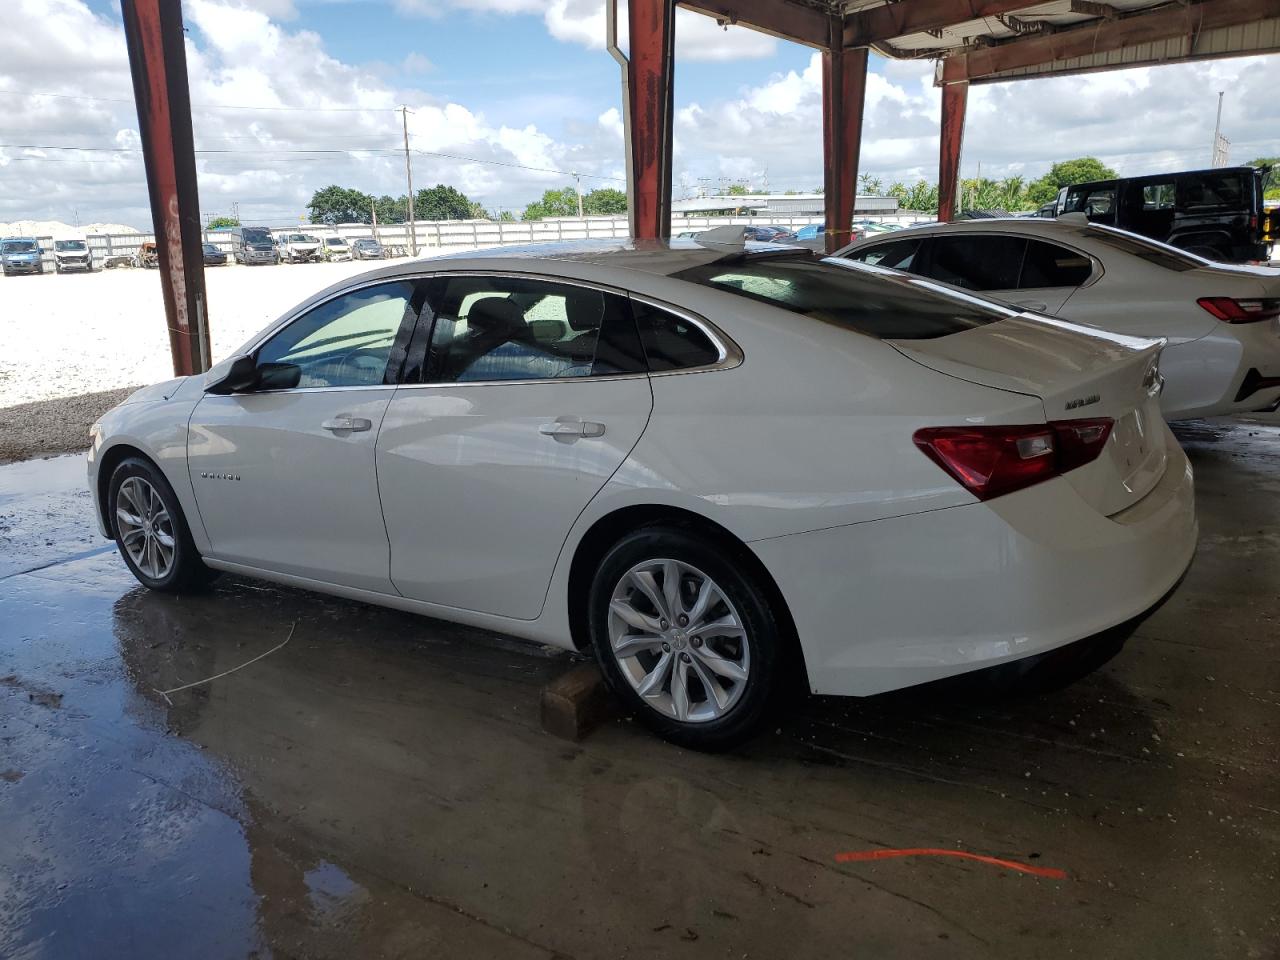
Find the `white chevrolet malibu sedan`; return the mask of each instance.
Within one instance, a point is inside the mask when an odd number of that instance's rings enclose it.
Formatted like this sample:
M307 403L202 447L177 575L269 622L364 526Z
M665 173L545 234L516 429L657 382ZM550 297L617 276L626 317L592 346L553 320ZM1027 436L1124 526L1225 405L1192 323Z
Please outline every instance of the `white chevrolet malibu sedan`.
M821 694L868 695L1041 654L1131 619L1156 603L1185 572L1197 539L1191 468L1160 414L1159 342L1100 333L988 303L890 270L814 258L808 251L755 245L710 249L679 240L668 245L547 245L396 264L338 284L302 303L206 374L143 388L95 424L88 472L102 530L146 587L185 590L222 570L407 610L595 654L613 690L657 733L690 747L725 748L757 728L790 677Z
M1086 220L1080 213L1054 220L1031 218L969 220L910 229L855 242L837 252L835 256L902 270L1033 311L1121 334L1164 338L1167 342L1160 368L1167 381L1161 404L1168 420L1269 411L1280 409L1280 268L1214 262L1174 247Z

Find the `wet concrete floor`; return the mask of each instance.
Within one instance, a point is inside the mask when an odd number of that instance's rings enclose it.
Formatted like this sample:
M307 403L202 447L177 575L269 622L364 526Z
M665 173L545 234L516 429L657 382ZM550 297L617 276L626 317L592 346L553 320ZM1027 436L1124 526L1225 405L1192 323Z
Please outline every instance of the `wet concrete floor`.
M538 729L538 689L572 662L566 655L446 624L260 583L225 578L207 595L175 597L146 593L92 531L77 458L0 468L0 958L687 957L1278 957L1280 946L1280 429L1253 424L1193 424L1179 432L1198 470L1202 547L1184 583L1107 664L1064 689L998 697L929 689L862 701L816 700L798 705L774 730L730 756L705 756L672 748L618 719L575 746ZM1065 880L1031 876L985 862L929 856L841 863L836 854L890 848L954 849L1066 872ZM295 629L289 644L240 672L165 698L159 692L229 669L281 643Z

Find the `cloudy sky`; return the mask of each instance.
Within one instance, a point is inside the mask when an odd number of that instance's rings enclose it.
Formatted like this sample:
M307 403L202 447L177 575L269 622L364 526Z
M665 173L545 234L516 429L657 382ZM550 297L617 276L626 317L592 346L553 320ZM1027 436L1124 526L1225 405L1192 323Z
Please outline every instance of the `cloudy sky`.
M544 190L572 182L562 171L580 171L584 187L623 185L618 69L604 49L603 0L184 0L202 212L228 213L236 202L243 220L287 223L301 215L313 191L332 182L396 196L405 190L399 103L408 104L415 184L452 183L490 208L517 210ZM0 220L115 221L147 228L150 220L118 0L10 0L0 50ZM965 175L1038 177L1052 162L1090 152L1128 175L1207 165L1218 89L1227 91L1223 125L1235 161L1280 153L1280 55L988 86L971 92L963 162ZM776 190L809 190L821 184L820 65L813 51L681 11L677 27L676 195L729 178ZM939 103L930 65L872 59L861 167L887 182L935 176Z

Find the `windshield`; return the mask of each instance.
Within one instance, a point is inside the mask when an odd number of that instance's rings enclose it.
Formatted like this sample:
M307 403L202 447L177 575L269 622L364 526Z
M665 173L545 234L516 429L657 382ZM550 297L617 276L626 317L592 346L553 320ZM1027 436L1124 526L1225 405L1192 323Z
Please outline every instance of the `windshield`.
M70 240L68 241L55 241L55 251L61 252L76 251L82 252L86 250L85 242L78 240Z
M3 247L3 251L7 253L23 253L36 252L37 246L33 241L9 241L4 243Z
M272 238L270 232L264 228L247 228L242 231L243 240L247 243L272 243Z
M886 339L926 339L942 337L1010 317L1010 311L934 287L893 272L847 261L823 261L809 255L755 256L747 255L693 267L672 276L765 303L820 321L848 328L870 336Z
M346 246L346 240L339 238L330 238L325 240L325 243L330 246Z

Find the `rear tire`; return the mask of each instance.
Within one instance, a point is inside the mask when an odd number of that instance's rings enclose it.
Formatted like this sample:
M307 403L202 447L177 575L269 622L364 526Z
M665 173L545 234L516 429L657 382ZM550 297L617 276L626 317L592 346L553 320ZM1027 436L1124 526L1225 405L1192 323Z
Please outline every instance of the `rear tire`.
M721 751L745 742L761 728L776 706L792 645L785 643L765 587L747 566L736 561L735 551L695 530L670 523L642 527L614 544L600 563L588 597L589 628L594 650L605 679L631 715L669 742L702 751Z
M204 587L220 574L205 566L196 548L176 494L161 472L149 462L133 456L121 462L111 476L108 494L108 516L111 530L123 560L139 582L150 589L165 592L180 592Z

